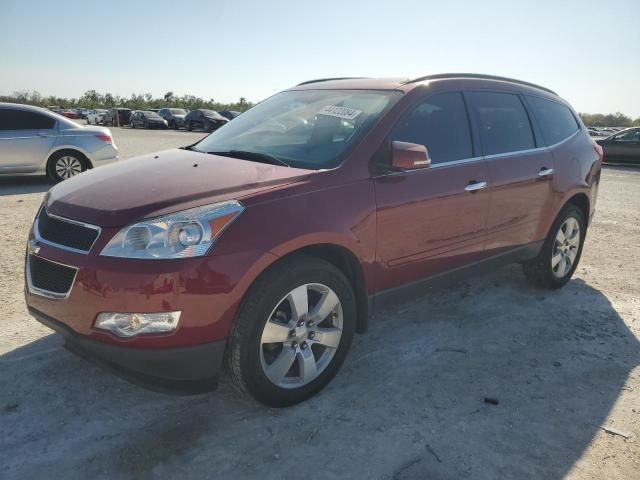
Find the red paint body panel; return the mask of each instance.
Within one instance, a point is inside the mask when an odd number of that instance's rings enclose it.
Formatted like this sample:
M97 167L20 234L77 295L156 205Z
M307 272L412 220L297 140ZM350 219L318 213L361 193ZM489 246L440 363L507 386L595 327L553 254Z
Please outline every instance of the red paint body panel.
M490 211L487 226L487 240L486 249L490 252L515 247L543 239L546 235L546 229L541 232L540 225L546 222L553 208L554 192L553 177L538 177L540 170L554 167L554 157L545 147L534 152L506 155L488 161L490 173L491 195Z
M405 84L398 80L363 80L333 81L301 86L294 89L396 89L404 94L353 149L340 167L325 171L300 170L181 150L170 150L97 169L56 185L47 196L45 206L50 213L103 227L102 234L87 256L42 244L38 256L80 268L70 295L67 300L52 300L26 292L28 305L71 327L76 332L100 341L142 348L159 348L194 345L226 338L233 323L239 303L258 276L281 257L305 247L328 244L342 248L356 257L362 272L368 296L473 262L495 253L543 239L559 210L575 194L585 194L593 213L601 163L584 126L576 135L559 145L529 153L485 159L479 151L469 162L388 175L376 172L372 160L400 117L415 103L437 92L491 89L534 94L562 102L558 97L530 87L492 80L451 79ZM204 258L150 261L100 257L99 252L121 227L142 218L230 199L240 200L246 208ZM172 333L123 339L92 328L97 314L106 311L154 312L179 309L183 312L178 329ZM488 188L471 194L464 189L472 181L487 181ZM537 176L542 166L556 169L553 177L542 179Z
M239 200L260 191L298 181L310 175L310 170L287 168L185 150L175 149L147 155L91 171L86 174L62 183L50 190L46 200L47 211L56 215L71 218L104 227L123 226L143 218L215 202L231 198Z
M433 167L415 171L410 174L383 176L376 179L376 197L378 208L378 245L376 290L384 290L459 267L471 261L479 260L483 257L487 217L489 210L489 195L486 190L471 194L463 189L473 180L482 181L488 178L488 169L484 161L442 167Z

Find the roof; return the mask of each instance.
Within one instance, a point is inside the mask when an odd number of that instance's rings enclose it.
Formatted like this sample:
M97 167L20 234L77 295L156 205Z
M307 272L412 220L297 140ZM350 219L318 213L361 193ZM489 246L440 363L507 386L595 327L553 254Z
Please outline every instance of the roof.
M558 95L548 88L525 81L510 78L491 75L472 73L445 73L443 74L435 74L412 79L408 78L377 78L355 77L328 78L305 81L292 88L294 90L317 89L360 89L397 90L408 91L426 82L446 80L469 80L473 82L497 82L508 83L544 91L545 92L554 95Z
M303 82L292 88L294 90L317 89L356 89L389 90L398 89L402 87L409 79L405 77L403 78L387 78L343 77L332 79L333 78L312 80Z

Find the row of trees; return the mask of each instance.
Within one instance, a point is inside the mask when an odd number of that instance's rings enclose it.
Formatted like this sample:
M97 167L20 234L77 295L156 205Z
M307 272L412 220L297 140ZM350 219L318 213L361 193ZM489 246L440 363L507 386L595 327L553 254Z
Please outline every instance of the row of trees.
M640 117L636 118L635 120L630 117L619 112L614 113L616 114L599 114L579 113L586 126L621 127L640 126Z
M89 108L111 108L116 106L128 108L135 110L142 110L152 108L160 108L168 106L184 108L190 110L198 108L205 108L219 111L224 110L244 111L254 105L242 97L235 103L224 103L218 102L213 99L206 100L192 95L177 96L171 90L162 97L155 99L151 93L139 94L132 94L129 98L117 96L110 93L102 94L94 90L88 90L79 98L66 98L51 96L44 97L38 91L19 91L7 96L0 96L0 101L4 102L21 103L45 107L54 105L64 108L82 107ZM635 119L621 113L617 112L613 114L601 114L579 113L583 121L587 126L626 127L633 126L640 126L640 117Z
M118 106L138 110L142 110L151 108L176 107L192 110L198 108L212 109L218 111L225 110L244 111L254 105L242 96L237 102L229 103L218 102L213 99L206 100L192 95L177 96L171 91L167 92L163 97L155 98L150 93L140 94L133 94L128 98L108 93L102 94L94 90L88 90L79 98L67 98L52 96L42 96L38 91L18 91L6 96L0 96L0 102L8 102L34 105L43 107L52 106L58 106L65 108L83 107L88 108L102 108L106 109Z

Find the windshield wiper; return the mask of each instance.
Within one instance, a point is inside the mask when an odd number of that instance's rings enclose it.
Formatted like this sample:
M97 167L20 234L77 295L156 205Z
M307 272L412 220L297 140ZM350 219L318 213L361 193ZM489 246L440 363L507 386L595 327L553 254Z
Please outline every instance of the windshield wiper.
M206 153L217 155L226 156L265 163L290 167L288 163L275 156L264 153L240 150L228 150L226 151L211 151Z

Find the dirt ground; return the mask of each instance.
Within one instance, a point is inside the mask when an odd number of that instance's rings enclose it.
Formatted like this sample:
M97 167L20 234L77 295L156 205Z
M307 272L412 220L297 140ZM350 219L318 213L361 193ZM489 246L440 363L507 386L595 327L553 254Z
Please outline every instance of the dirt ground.
M38 177L0 177L0 313L0 479L62 478L67 479L223 478L390 479L517 478L640 479L640 169L608 167L604 170L595 219L587 237L583 258L573 280L561 291L539 291L529 286L516 265L375 314L369 334L357 336L343 369L322 394L298 406L282 410L268 409L239 397L224 378L218 392L192 397L168 396L140 389L63 350L60 338L28 316L23 299L23 255L29 226L49 185ZM123 157L189 142L184 132L145 132L113 129ZM497 404L485 403L485 396L497 400Z

